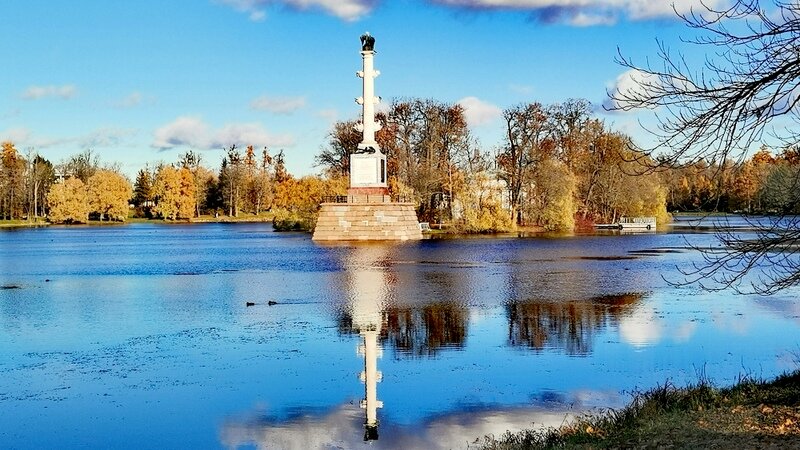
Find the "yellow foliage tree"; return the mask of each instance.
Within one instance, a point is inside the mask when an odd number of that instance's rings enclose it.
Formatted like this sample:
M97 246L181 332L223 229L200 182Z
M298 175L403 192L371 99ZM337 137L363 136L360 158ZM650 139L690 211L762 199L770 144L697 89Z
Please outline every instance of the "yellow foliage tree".
M129 200L132 195L132 188L130 182L121 175L115 172L108 170L102 169L97 171L87 180L87 188L89 204L91 211L99 213L101 222L105 217L109 220L125 221L128 215L129 207Z
M346 195L348 181L347 177L335 177L324 179L317 176L308 176L298 179L289 177L277 184L274 203L276 209L273 224L277 230L310 230L314 228L318 214L319 205L324 195Z
M191 169L193 173L195 182L195 215L199 216L206 202L206 200L210 186L215 185L217 181L214 173L205 167L199 165Z
M460 230L469 233L480 233L499 232L512 230L514 226L510 211L503 203L505 185L488 172L482 171L472 174L468 174L463 183L458 186L458 194L455 207L456 215L460 217L456 224Z
M20 155L12 142L3 142L1 145L2 150L0 153L0 218L5 218L12 219L21 217L25 198L25 175L26 161Z
M650 174L635 176L629 176L622 178L623 184L622 191L626 194L619 197L619 202L617 205L617 209L622 216L636 217L655 217L659 226L670 222L672 218L666 209L667 190L663 185L656 174Z
M178 218L190 218L194 217L196 209L196 191L197 187L195 182L195 178L191 170L185 167L178 170L180 183L178 210Z
M62 182L53 184L50 189L47 195L47 199L50 209L48 220L54 223L85 223L88 219L88 215L90 211L87 189L83 182L79 178L70 177Z
M168 220L187 219L193 217L195 210L195 195L196 189L193 176L190 170L186 168L178 170L170 166L162 166L157 173L154 188L157 204L153 210L163 218Z
M562 163L549 157L541 163L534 176L534 187L530 193L533 200L529 205L533 207L528 213L538 225L549 231L562 231L574 229L577 206L574 199L577 186L576 176Z
M349 187L349 176L334 175L324 179L324 188L325 190L324 195L334 195L338 196L342 195L346 195Z
M402 199L402 201L410 201L416 197L416 193L412 186L406 184L397 177L395 176L390 176L387 183L390 194L394 197Z

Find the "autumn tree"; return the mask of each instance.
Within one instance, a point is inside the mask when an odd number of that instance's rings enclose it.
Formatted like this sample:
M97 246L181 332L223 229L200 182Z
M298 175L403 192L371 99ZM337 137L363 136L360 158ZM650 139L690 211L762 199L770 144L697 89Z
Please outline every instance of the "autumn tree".
M564 163L571 172L578 174L578 167L598 133L598 125L601 130L603 127L601 122L591 117L592 105L587 99L569 99L562 103L553 104L548 107L549 125L552 131L552 137L555 145L554 152L554 157Z
M629 143L627 137L621 134L608 132L602 122L596 119L591 119L582 123L580 133L581 137L572 137L561 135L559 140L568 140L572 148L568 151L562 151L562 155L567 154L568 158L562 156L561 160L574 172L577 178L577 196L579 200L579 209L584 220L614 221L604 215L599 206L598 198L602 194L600 185L604 172L608 171L611 165L616 165L620 161L619 152Z
M199 215L205 213L213 207L208 201L210 192L214 189L217 183L217 177L213 172L204 166L200 165L192 169L191 170L195 183L195 215L199 217Z
M88 179L87 186L86 184L90 210L98 214L101 221L107 218L108 220L125 221L128 215L129 209L129 200L132 194L132 189L128 179L117 173L109 170L99 169Z
M243 201L246 209L257 216L262 210L270 207L273 195L273 169L272 171L273 160L266 148L261 153L261 155L257 155L253 146L247 146L243 163Z
M178 207L177 217L181 218L189 219L195 216L196 198L196 189L195 178L191 171L187 168L182 168L178 170L179 178L179 196L180 200Z
M523 205L523 210L531 222L549 231L565 231L572 230L575 224L574 220L577 207L574 200L577 183L576 177L565 164L552 158L547 158L539 162L533 177L533 183L526 187L526 196L529 200Z
M28 159L29 163L27 171L28 212L29 219L45 215L45 203L44 198L50 187L54 183L56 178L54 166L51 162L38 154L34 154Z
M357 121L353 120L336 122L328 136L328 144L315 157L315 165L321 167L329 174L343 176L348 176L350 171L350 155L357 150L358 145L362 139L362 133L356 130Z
M458 219L455 224L459 230L470 233L488 233L508 231L512 230L514 226L511 217L510 212L504 203L505 186L488 170L481 171L467 172L462 186L458 189L459 195L455 202L454 201Z
M258 167L253 173L248 186L248 194L250 202L253 206L254 210L254 214L258 215L263 210L269 209L272 204L274 196L274 183L272 169L273 160L266 148L262 152Z
M47 195L47 201L49 205L49 210L48 221L55 223L83 223L87 222L90 209L88 195L85 184L78 177L70 177L60 182L52 185Z
M731 193L732 197L731 203L736 211L743 211L747 213L752 213L754 203L757 198L760 183L756 176L752 160L748 160L735 169L733 184Z
M275 182L280 183L287 179L291 177L286 168L285 163L285 158L284 151L280 150L276 155L274 159L274 174Z
M154 190L156 201L156 205L154 211L163 218L169 220L188 219L193 217L195 209L195 187L193 175L190 170L186 168L176 169L168 164L159 168L155 181Z
M415 194L418 205L418 216L423 220L432 221L452 218L452 212L454 192L453 185L457 154L469 154L472 143L472 139L464 116L464 110L460 105L443 103L432 100L412 99L393 102L388 112L381 130L376 137L383 150L387 152L387 160L389 179L396 177L398 185L410 187Z
M202 159L200 155L193 151L189 151L180 156L179 166L189 170L193 177L195 185L194 195L195 209L194 216L199 217L204 210L212 206L208 204L209 192L216 183L216 179L213 173L201 164Z
M229 216L238 216L240 207L242 202L243 182L245 175L243 160L241 153L235 145L231 145L226 151L226 155L223 159L220 171L219 179L220 189L222 193L222 199Z
M505 134L501 150L497 158L498 167L501 171L501 177L507 184L510 198L512 218L516 224L523 224L524 219L520 214L523 204L524 188L529 184L538 165L552 154L554 147L552 136L552 128L548 126L548 116L544 107L539 103L530 103L512 107L503 111L503 117L505 124Z
M759 192L759 196L763 207L767 212L783 214L797 214L800 210L800 186L796 185L798 178L798 167L785 162L781 162L774 167L767 177Z
M276 229L281 231L298 230L313 230L318 214L318 207L324 195L345 195L348 184L348 179L344 177L323 178L316 176L306 176L301 178L288 177L281 182L276 184L275 189L274 208L275 214L273 224Z
M85 184L87 183L89 178L100 168L99 156L90 149L87 149L82 152L71 156L71 157L61 164L61 175L65 177L71 176L79 179Z
M22 216L22 212L26 197L25 192L25 182L24 178L26 163L24 159L19 153L12 142L2 142L2 153L0 156L0 194L2 194L2 198L0 198L0 217L13 220Z

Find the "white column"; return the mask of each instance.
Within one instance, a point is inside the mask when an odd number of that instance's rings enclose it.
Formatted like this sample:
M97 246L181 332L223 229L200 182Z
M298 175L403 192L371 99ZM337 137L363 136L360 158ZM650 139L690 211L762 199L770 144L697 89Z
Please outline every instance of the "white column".
M350 156L350 188L379 188L385 190L387 186L387 173L386 158L376 140L376 133L381 127L375 120L375 105L380 102L380 98L375 95L374 79L381 73L374 69L374 51L371 46L369 50L362 48L362 70L355 73L358 77L362 78L362 96L355 99L362 108L362 119L357 129L362 132L362 141L358 146L357 151Z
M374 69L374 51L362 51L363 70L356 74L363 79L362 96L356 101L363 105L362 114L362 144L358 147L363 148L370 146L378 150L378 146L375 139L375 134L381 127L375 122L375 105L381 100L375 96L374 87L374 79L381 73Z
M378 359L382 353L379 342L383 320L383 313L389 293L387 289L388 284L386 269L379 263L386 258L387 247L366 246L355 249L346 261L348 268L349 287L353 326L359 333L363 340L358 347L358 353L364 357L363 370L360 374L360 380L365 383L364 397L359 405L365 410L365 440L377 439L378 417L377 409L383 407L383 402L377 399L377 383L381 381L382 375L378 368Z
M377 427L378 423L377 416L377 409L383 407L383 403L377 399L377 384L383 375L377 369L377 361L379 352L378 343L378 330L372 330L370 331L362 331L361 334L364 339L364 349L365 369L361 376L362 380L365 384L365 397L361 403L361 407L366 410L366 427Z

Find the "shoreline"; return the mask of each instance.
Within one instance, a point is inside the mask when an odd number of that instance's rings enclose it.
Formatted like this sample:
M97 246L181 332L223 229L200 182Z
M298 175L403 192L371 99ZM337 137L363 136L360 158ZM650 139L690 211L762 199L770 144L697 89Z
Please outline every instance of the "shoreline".
M85 223L67 224L55 224L42 220L32 222L25 220L16 220L10 221L0 220L0 228L34 228L54 226L74 226L78 227L95 226L99 227L110 226L123 226L132 224L143 223L166 225L200 223L271 223L274 217L240 217L240 218L224 216L217 217L219 218L207 217L194 218L187 220L182 220L168 221L161 219L155 219L133 218L122 222L118 221L104 221L90 220Z

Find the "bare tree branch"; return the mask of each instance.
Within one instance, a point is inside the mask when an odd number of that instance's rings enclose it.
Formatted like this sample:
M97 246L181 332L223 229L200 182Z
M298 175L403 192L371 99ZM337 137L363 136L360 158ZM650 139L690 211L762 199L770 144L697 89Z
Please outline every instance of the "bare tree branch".
M657 126L649 130L656 138L655 144L644 151L657 166L673 167L690 165L703 161L712 162L723 168L730 162L741 163L764 139L771 138L788 148L798 145L798 104L800 100L800 5L797 1L777 0L735 0L729 7L717 10L707 7L680 16L686 25L697 33L697 37L684 42L702 47L709 55L700 70L693 70L682 54L671 52L662 41L658 45L658 65L647 63L641 66L620 54L618 62L636 76L634 88L609 92L614 110L625 111L648 109L653 111ZM789 195L779 209L782 215L767 222L755 220L747 233L723 229L717 229L719 247L701 249L705 263L684 272L687 283L696 283L708 289L732 289L770 294L800 283L800 223L796 216L788 215L797 211L797 195ZM793 170L791 184L796 191L800 186L799 171Z

